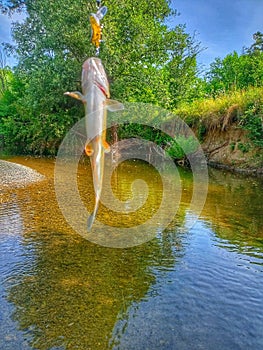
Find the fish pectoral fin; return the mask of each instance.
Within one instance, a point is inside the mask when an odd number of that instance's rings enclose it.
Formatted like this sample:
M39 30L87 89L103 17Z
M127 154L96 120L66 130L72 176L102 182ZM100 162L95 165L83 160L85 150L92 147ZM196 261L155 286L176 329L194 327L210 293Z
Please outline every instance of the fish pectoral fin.
M84 101L84 97L83 94L77 91L73 91L75 92L66 92L63 94L79 100Z
M105 153L109 153L110 151L110 145L104 140L102 143L104 150Z
M86 155L90 157L93 153L94 151L92 148L91 144L89 143L88 142L85 146L85 151Z
M124 105L118 101L110 99L108 99L105 101L105 105L108 110L112 112L119 111L124 109Z

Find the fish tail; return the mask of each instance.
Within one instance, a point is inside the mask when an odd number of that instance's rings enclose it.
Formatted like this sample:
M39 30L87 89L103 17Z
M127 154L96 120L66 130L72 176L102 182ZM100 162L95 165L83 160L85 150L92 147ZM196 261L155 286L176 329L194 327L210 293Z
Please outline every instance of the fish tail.
M95 220L96 215L98 210L99 201L98 197L95 204L95 206L94 210L88 218L87 224L87 228L88 232L90 232L92 227Z
M95 219L95 215L94 215L95 213L93 212L88 218L87 227L87 231L90 232Z

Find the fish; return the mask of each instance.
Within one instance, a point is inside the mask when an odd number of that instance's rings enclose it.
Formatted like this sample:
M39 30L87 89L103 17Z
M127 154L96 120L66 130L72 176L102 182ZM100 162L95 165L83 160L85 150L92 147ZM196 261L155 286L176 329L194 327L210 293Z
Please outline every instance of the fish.
M91 57L84 62L82 68L82 75L81 79L82 93L77 91L71 92L65 92L64 94L79 100L84 104L85 112L85 124L87 137L87 141L85 145L85 153L90 159L95 197L95 204L93 212L90 215L88 219L87 230L90 232L94 222L98 209L102 190L104 169L104 154L110 152L110 146L106 140L107 110L114 112L124 109L124 105L120 102L110 99L110 93L109 84L105 70L101 61L98 57Z

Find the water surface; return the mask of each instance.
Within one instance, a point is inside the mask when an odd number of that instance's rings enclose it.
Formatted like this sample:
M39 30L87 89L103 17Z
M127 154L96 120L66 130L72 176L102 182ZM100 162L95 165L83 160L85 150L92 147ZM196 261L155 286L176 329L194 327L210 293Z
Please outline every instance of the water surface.
M227 350L246 349L261 350L263 346L263 251L262 179L248 178L210 169L208 197L205 206L195 225L191 227L194 214L188 210L191 199L192 177L188 171L180 171L182 186L181 205L174 219L166 229L158 232L153 240L133 248L121 249L106 248L89 242L73 231L61 214L55 198L53 182L54 160L17 158L12 160L33 168L46 176L46 180L22 189L1 189L0 233L0 349L24 350L103 349L170 349L223 349ZM144 208L138 215L115 215L102 206L97 217L113 225L123 224L128 225L135 220L140 222L159 206L162 189L161 182L155 170L144 162L124 162L112 182L114 192L121 200L129 198L131 181L139 176L149 183L149 198ZM88 197L92 195L92 184L88 179L90 175L88 166L84 164L80 166L78 181L83 201L89 206Z

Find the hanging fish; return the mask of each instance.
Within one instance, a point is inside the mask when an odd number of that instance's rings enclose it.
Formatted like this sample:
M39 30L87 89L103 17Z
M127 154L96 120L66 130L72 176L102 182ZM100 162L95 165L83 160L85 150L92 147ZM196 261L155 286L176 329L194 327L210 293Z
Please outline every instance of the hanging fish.
M67 92L64 94L82 101L85 107L85 118L87 137L87 142L85 146L85 153L90 157L93 179L93 183L95 195L95 205L94 210L88 219L88 231L90 231L96 216L99 204L102 189L104 168L104 154L110 151L110 147L106 141L106 128L107 110L114 111L123 110L124 106L120 102L110 99L109 85L104 68L100 59L96 57L86 59L82 67L82 77L81 81L82 85L82 93L78 92Z

